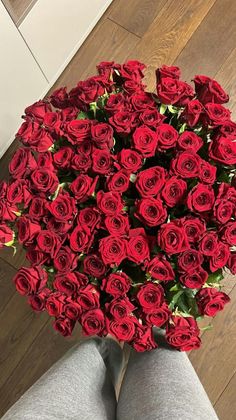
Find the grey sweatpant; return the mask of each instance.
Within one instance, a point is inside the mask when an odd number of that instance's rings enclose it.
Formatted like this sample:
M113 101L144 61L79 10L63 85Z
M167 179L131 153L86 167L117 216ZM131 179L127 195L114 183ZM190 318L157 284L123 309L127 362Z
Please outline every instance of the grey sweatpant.
M102 340L95 338L86 341L72 349L35 383L3 417L2 420L114 420L216 420L217 417L201 384L186 354L165 347L161 347L148 353L137 353L132 351L121 387L119 398L117 403L114 385L120 380L119 375L122 366L123 354L121 349L117 343L110 339Z

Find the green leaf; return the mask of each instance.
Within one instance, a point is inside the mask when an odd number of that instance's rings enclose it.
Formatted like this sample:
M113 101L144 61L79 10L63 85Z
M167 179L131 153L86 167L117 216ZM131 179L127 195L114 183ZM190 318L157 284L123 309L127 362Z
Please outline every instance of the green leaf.
M211 273L208 277L207 281L208 285L210 282L210 284L215 283L219 283L223 278L224 277L222 273L222 272L221 268L220 270L215 271L217 272Z
M173 114L177 114L179 110L178 108L171 105L168 105L168 111Z
M181 290L179 291L175 294L172 296L171 301L169 305L170 309L173 309L176 305L178 301L178 300L180 297L184 292L185 291Z
M179 134L182 134L185 130L187 125L185 122L180 128L179 130Z
M179 284L176 284L170 288L171 293L173 291L179 291L181 287Z
M83 111L80 111L79 114L78 114L76 119L79 120L88 119L88 114Z
M163 114L161 115L165 114L165 112L167 109L167 105L163 104L162 103L159 110L160 114Z

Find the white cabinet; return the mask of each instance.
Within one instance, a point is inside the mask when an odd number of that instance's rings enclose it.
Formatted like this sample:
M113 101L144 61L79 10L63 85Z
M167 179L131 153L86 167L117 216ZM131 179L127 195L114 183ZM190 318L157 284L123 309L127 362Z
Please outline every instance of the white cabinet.
M43 97L54 83L93 28L112 0L26 0L28 12L24 14L20 9L19 14L24 16L17 20L11 11L15 3L11 0L0 0L0 54L1 58L0 75L0 156L4 153L12 141L20 123L20 118L26 106Z

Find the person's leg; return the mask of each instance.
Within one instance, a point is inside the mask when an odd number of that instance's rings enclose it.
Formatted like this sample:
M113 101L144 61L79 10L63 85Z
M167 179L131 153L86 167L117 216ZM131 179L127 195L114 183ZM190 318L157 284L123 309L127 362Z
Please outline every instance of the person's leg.
M92 420L114 420L116 411L116 400L113 382L121 366L122 358L122 352L118 344L111 339L101 340L97 338L86 341L70 350L65 356L49 369L16 403L3 417L2 420ZM115 368L111 369L111 365Z
M186 354L163 346L155 350L145 353L138 353L132 351L124 379L121 388L117 408L117 420L206 420L216 420L217 416L201 384L197 375Z

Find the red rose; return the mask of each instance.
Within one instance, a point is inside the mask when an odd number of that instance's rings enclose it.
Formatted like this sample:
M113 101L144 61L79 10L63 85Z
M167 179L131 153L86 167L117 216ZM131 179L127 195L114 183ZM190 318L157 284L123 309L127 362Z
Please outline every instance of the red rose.
M195 90L199 99L203 104L208 104L206 103L211 102L221 104L228 102L229 98L225 91L223 89L217 81L206 76L198 75L194 77Z
M43 121L43 125L51 132L53 136L56 135L62 135L63 133L62 129L61 128L62 124L62 120L61 115L59 112L49 112L45 114Z
M66 169L70 167L72 158L73 156L73 151L71 147L65 146L63 147L62 147L53 155L53 159L55 166L61 169Z
M159 199L149 198L144 198L146 199L139 200L136 205L136 209L135 216L144 223L151 227L157 226L161 224L166 220L167 214L166 210L163 206L163 202Z
M161 103L169 105L172 104L177 104L182 106L184 105L193 98L194 94L193 90L190 85L175 78L169 77L163 77L157 84L157 94L159 99Z
M139 112L149 108L155 108L155 102L152 97L150 93L144 92L140 92L142 93L134 94L130 97L130 101L132 105L134 110Z
M70 336L72 333L73 329L75 325L75 322L68 318L64 317L58 317L53 324L54 329L59 332L59 333L65 337Z
M212 210L214 204L215 198L214 191L212 187L212 186L199 183L189 192L187 199L187 205L190 210L198 213L199 212L204 212Z
M167 176L166 172L164 168L159 166L155 166L147 169L140 172L139 173L136 179L135 185L141 197L149 197L156 196L160 192L166 181L166 176Z
M185 150L190 150L195 153L203 146L203 139L193 132L189 131L184 131L179 137L177 142L180 149L184 151Z
M0 221L14 221L16 218L16 214L18 213L18 209L15 204L9 203L4 200L3 200L1 201L0 202Z
M9 203L13 204L22 203L25 209L29 204L32 198L32 194L31 194L28 181L23 180L25 179L20 179L14 181L9 184L7 191L6 197L9 202Z
M136 172L141 168L142 164L142 158L140 154L134 150L130 149L122 149L120 153L118 155L118 160L121 166L128 171L134 173L132 172Z
M125 96L121 93L117 93L119 94L111 94L108 98L105 107L104 107L106 111L109 115L112 115L120 111L122 111L125 109L126 105L126 100Z
M79 150L81 149L78 149L76 154L72 157L71 164L71 168L77 171L84 172L86 173L91 167L92 165L92 160L90 154L84 153Z
M112 156L109 150L99 149L93 149L92 156L92 168L95 173L103 175L107 174L111 171L112 163Z
M19 243L23 244L28 247L30 243L32 243L36 236L41 230L41 226L37 223L31 221L29 217L25 216L22 216L17 220L18 238Z
M77 225L70 235L70 246L73 251L81 253L88 252L88 251L92 244L94 238L94 234L88 231L88 230L85 225L84 228L79 225Z
M175 66L171 66L163 65L161 66L163 67L157 68L156 73L156 78L158 83L162 78L164 78L169 77L175 79L179 79L180 77L180 71L179 67Z
M178 221L172 222L164 224L160 227L157 238L158 240L158 244L162 249L162 250L168 254L174 254L182 252L189 248L188 239L182 224Z
M66 108L69 104L68 95L66 89L66 87L63 87L56 90L51 94L50 99L51 104L56 108L60 108L61 109Z
M212 184L215 182L216 178L216 174L217 170L216 166L214 166L203 160L202 160L200 164L199 177L200 181L204 183L211 184Z
M226 223L230 220L234 213L235 209L235 205L233 202L229 201L226 199L220 199L220 198L216 200L214 206L214 215L218 222L222 223L222 224Z
M124 134L128 134L133 130L136 125L136 116L134 112L131 112L123 110L124 111L119 111L115 113L112 117L109 118L109 122L117 133Z
M158 140L158 144L157 149L159 151L163 151L167 150L176 146L177 140L179 135L176 129L170 125L168 124L162 124L157 127L156 132Z
M104 61L102 62L101 62L96 66L99 74L108 78L109 79L111 75L115 65L114 61L106 62L108 61Z
M101 258L98 256L94 254L90 254L85 257L83 261L83 269L84 273L88 274L96 278L100 278L105 274L106 270L106 268Z
M73 120L68 122L65 126L65 130L64 134L70 143L75 144L82 142L87 139L89 139L91 131L91 121L86 119L82 120L83 119L79 120Z
M196 322L193 317L188 317L172 316L172 322L168 326L166 330L166 338L168 343L172 346L182 351L188 351L199 348L201 344L201 341L199 337L200 332Z
M121 212L123 207L123 204L121 199L121 195L117 192L104 192L100 190L101 191L98 191L96 199L97 199L97 205L100 210L106 215L112 216Z
M104 331L105 324L105 320L104 315L101 309L94 309L88 311L83 314L81 318L81 322L83 334L87 336L92 335L101 335Z
M181 202L183 203L187 190L187 185L185 181L177 178L178 177L173 176L165 182L165 185L161 193L162 197L167 205L167 206L172 207L173 207L177 204L181 204Z
M230 254L229 246L228 245L221 242L220 242L216 252L211 258L210 261L210 268L211 272L214 272L221 268L222 268L227 265L227 264Z
M44 117L46 113L52 111L50 104L44 100L40 100L29 106L25 109L25 114L30 117L39 121L40 122L42 122Z
M75 321L79 320L82 314L82 309L79 303L73 300L74 299L70 296L69 295L66 299L66 301L64 307L64 312L66 317L74 321Z
M169 309L167 304L165 303L163 303L159 308L158 307L154 313L149 313L145 315L145 319L148 325L151 326L161 327L162 326L167 322L171 314L171 312Z
M37 164L34 157L29 149L24 148L20 148L18 149L17 149L12 158L9 165L9 171L12 177L16 178L17 179L21 178L26 177L37 167Z
M96 123L98 124L93 124L91 127L91 137L95 144L99 149L109 148L110 149L112 148L114 144L113 135L113 130L111 126L109 124L105 123Z
M112 235L111 235L104 238L100 239L99 246L99 251L103 260L104 264L109 265L116 265L118 266L127 256L127 241L116 236Z
M57 197L52 202L48 204L48 209L53 216L54 216L56 220L61 221L65 221L72 220L76 212L75 201L67 192L62 189L59 193Z
M157 109L155 108L153 109L147 109L142 112L139 117L142 124L143 124L149 127L150 128L155 129L165 120L165 116L159 113Z
M214 128L219 126L230 120L230 118L231 112L223 106L219 104L213 103L207 103L205 106L205 113L202 118L202 120L205 125L209 125L210 127Z
M113 191L115 191L121 193L125 192L129 188L130 178L128 171L122 169L120 170L108 178L107 182L107 186L108 190Z
M85 311L93 309L101 307L100 306L100 294L98 290L91 284L89 284L79 290L77 300L84 312Z
M66 123L66 122L77 119L78 113L78 109L75 107L71 106L67 106L67 107L62 109L60 113L60 117L62 121Z
M1 223L0 226L0 250L4 245L7 246L14 242L14 233L11 228L6 225L7 224Z
M80 174L70 185L70 189L74 195L77 200L81 203L87 200L95 191L96 186L98 179L97 175L94 179L88 176L89 175Z
M236 164L236 142L229 138L223 137L217 137L217 138L213 140L210 144L209 149L209 157L215 161L220 162L226 165L232 165Z
M230 221L223 228L221 237L224 242L231 246L236 246L236 221Z
M127 234L129 230L129 219L127 215L119 214L112 216L107 216L104 221L106 228L111 235L116 235L118 236Z
M200 118L204 108L200 101L196 99L189 101L186 105L184 110L181 115L181 118L186 122L188 126L192 128L196 126L199 121Z
M69 92L69 96L72 103L79 108L81 107L83 109L87 109L87 104L89 104L96 101L98 97L104 94L104 88L101 83L102 79L100 76L96 76L86 79L88 80L81 81L76 85L78 86L74 88Z
M70 272L66 272L68 273L61 273L56 275L53 284L54 288L58 291L64 294L69 296L75 294L78 290L80 286L80 284L77 279L76 273Z
M150 259L150 255L148 239L145 230L142 228L138 228L134 229L129 230L129 239L127 243L127 255L129 260L139 265L145 261Z
M201 236L206 230L206 226L205 221L195 217L191 216L190 216L183 219L182 218L183 223L183 227L187 236L189 243L198 242Z
M221 125L218 129L221 134L225 137L234 139L236 136L236 123L230 120L231 121L227 121Z
M201 315L206 315L212 317L216 315L216 313L224 309L225 304L229 302L230 300L229 296L223 292L219 292L216 288L206 287L199 291L196 296L197 303L199 311Z
M34 311L39 312L45 310L45 306L47 299L49 296L51 292L51 290L45 287L42 290L35 294L30 295L28 298L28 302Z
M66 296L60 292L56 292L58 291L54 292L51 292L51 293L47 299L46 302L45 306L47 311L50 316L54 316L57 317L63 314L64 312L64 307L66 300Z
M230 270L233 275L235 275L236 273L236 252L231 252L227 263L227 266Z
M97 208L92 206L88 206L78 212L77 220L79 225L85 230L88 230L93 231L96 227L98 228L100 223L101 217L101 216Z
M53 157L52 153L50 151L46 151L43 153L38 154L37 159L37 161L38 169L43 168L49 169L53 172L54 172Z
M49 169L43 168L39 168L41 169L36 169L32 172L31 177L32 183L32 187L36 190L40 192L47 193L51 193L55 192L59 182L57 177L56 174Z
M110 320L106 318L106 323L107 329L110 334L114 336L120 341L124 341L128 342L131 341L134 335L135 331L135 327L133 319L133 317L126 317L126 318Z
M27 251L26 255L26 259L29 261L32 266L38 266L43 264L47 262L48 264L50 261L50 257L49 255L44 253L38 249L36 245L29 245Z
M171 281L175 279L175 274L170 263L165 258L163 255L160 254L156 256L149 262L147 269L147 271L150 275L153 278L160 281Z
M24 139L22 140L23 144L27 145L28 146L33 150L37 151L39 153L46 152L53 144L53 138L49 132L45 129L40 127L37 127L35 123L32 130L32 134L30 138Z
M155 155L155 152L157 147L158 137L157 139L157 134L148 127L147 127L143 125L139 127L138 127L133 134L133 147L143 155L141 156L147 157L151 157Z
M184 151L186 152L179 153L176 158L174 158L171 162L171 171L176 175L178 175L184 178L194 178L198 176L199 175L200 159L199 155L196 154L191 151Z
M186 287L188 288L197 289L202 287L206 282L208 278L208 273L200 267L198 267L196 271L190 272L188 272L181 274L179 278L181 283Z
M223 182L219 186L218 194L217 199L224 199L229 201L235 204L236 206L236 189L235 187L230 185Z
M52 217L47 220L46 228L52 231L60 236L62 241L65 239L65 236L70 229L71 229L71 225L70 221L66 222L58 221Z
M202 238L199 243L199 249L203 255L210 256L214 256L217 252L219 244L218 237L217 233L213 231L207 231Z
M133 348L138 352L150 351L158 347L154 339L152 330L150 327L146 326L141 326L141 324L140 323L137 327L137 323L135 324L136 328L135 335L134 339L132 343ZM139 331L137 334L137 330Z
M68 246L62 246L59 250L55 256L53 260L53 264L57 271L63 273L65 273L76 268L77 264L77 256L76 254L72 252L71 248Z
M15 284L16 290L22 295L29 295L33 293L35 293L39 291L45 287L47 282L47 274L42 268L38 267L34 267L29 268L25 267L21 267L14 277L13 280Z
M61 241L58 235L53 232L49 230L42 230L38 233L37 238L37 244L40 251L50 254L51 258L54 258L58 251L61 245Z
M116 298L122 296L128 292L130 288L131 284L131 282L129 278L124 272L118 271L119 272L112 273L106 278L102 281L101 289L105 291L107 293L115 297Z
M194 249L189 249L185 251L178 257L178 265L179 269L185 271L189 273L196 270L197 269L199 269L199 267L203 262L203 258L202 254L198 251Z
M135 81L138 82L144 77L143 71L146 67L145 64L142 63L136 60L130 60L120 66L119 71L121 76L126 79L130 79Z
M108 314L112 315L113 318L119 320L130 316L134 310L136 308L135 307L126 296L122 296L114 299L109 303L106 304L106 310Z
M160 307L163 303L164 297L164 291L161 285L150 282L147 282L139 288L137 295L137 299L142 309L145 313L155 313L156 309Z

